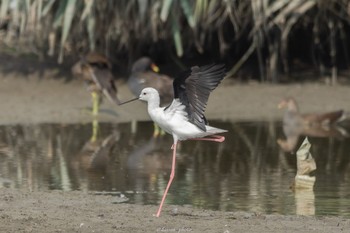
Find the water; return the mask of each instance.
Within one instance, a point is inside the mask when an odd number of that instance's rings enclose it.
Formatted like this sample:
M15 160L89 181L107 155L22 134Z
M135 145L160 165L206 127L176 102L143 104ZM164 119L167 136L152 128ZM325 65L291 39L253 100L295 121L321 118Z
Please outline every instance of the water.
M217 121L210 124L229 130L224 143L189 141L179 143L176 175L166 200L167 203L182 205L191 205L197 208L231 211L245 211L265 213L319 215L337 215L350 216L350 138L339 140L335 138L309 138L312 145L311 151L316 161L317 167L314 189L303 189L294 191L290 188L296 174L296 156L282 151L276 143L277 138L283 137L281 122L253 122L247 123ZM97 195L112 195L119 197L115 203L121 202L158 205L170 175L172 137L168 135L157 139L152 138L153 122L140 122L136 124L126 123L122 124L100 123L96 142L91 142L93 124L75 124L69 125L51 124L0 126L0 185L8 188L30 190L81 190Z

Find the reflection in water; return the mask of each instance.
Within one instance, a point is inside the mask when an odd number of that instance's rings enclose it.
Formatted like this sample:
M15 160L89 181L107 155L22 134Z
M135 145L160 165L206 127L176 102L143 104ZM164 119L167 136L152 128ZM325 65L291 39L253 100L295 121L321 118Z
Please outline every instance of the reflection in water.
M214 122L216 126L230 130L224 143L220 144L207 142L187 141L179 144L178 153L177 175L167 197L167 202L171 204L188 204L202 208L236 211L253 211L267 213L294 214L330 214L349 215L350 202L348 202L350 190L349 179L350 175L349 164L350 139L346 138L339 140L335 138L308 138L312 145L311 151L317 165L315 173L316 180L313 191L308 193L304 188L302 194L298 191L294 192L289 188L297 172L296 165L296 156L282 151L275 140L283 135L281 123L272 122L252 123ZM0 182L3 187L32 190L46 190L53 189L103 192L113 195L125 195L131 203L158 204L170 174L171 160L169 152L172 142L171 136L166 136L156 139L152 138L153 126L151 122L138 123L136 134L131 134L130 124L114 124L104 123L99 125L97 139L92 141L92 124L78 125L67 125L53 124L0 126ZM311 206L300 212L305 206L301 201L308 199Z
M297 164L297 172L295 178L293 187L295 195L296 209L296 213L299 215L315 215L315 207L314 200L315 202L314 185L317 178L310 173L314 172L316 169L316 163L310 152L311 145L306 137L298 150L296 154Z

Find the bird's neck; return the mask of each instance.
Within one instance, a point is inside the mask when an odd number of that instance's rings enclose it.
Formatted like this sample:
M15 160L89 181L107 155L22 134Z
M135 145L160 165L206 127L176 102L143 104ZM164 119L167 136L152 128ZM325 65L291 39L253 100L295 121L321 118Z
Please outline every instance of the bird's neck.
M288 109L291 113L292 112L298 113L299 111L299 109L297 103L294 101L290 101L288 105Z
M160 100L159 96L153 96L151 100L148 101L148 110L149 112L160 107Z

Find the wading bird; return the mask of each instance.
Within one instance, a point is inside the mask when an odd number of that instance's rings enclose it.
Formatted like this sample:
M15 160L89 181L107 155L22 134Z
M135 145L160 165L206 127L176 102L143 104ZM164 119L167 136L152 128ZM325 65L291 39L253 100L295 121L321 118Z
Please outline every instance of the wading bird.
M173 136L173 144L171 148L173 150L172 161L172 165L170 177L159 207L156 216L159 217L162 209L163 204L170 186L175 175L176 157L176 149L179 141L190 140L202 140L220 142L224 141L226 137L215 134L227 132L227 130L217 128L209 126L204 114L209 96L210 92L214 90L224 77L225 73L224 65L209 65L200 67L196 66L191 68L191 70L184 73L173 81L174 98L171 104L167 107L160 107L160 98L157 90L149 87L143 89L137 98L124 102L123 104L139 99L148 103L148 112L152 120L166 132Z
M86 83L89 91L91 92L93 105L92 113L95 117L98 114L100 101L102 100L102 94L113 103L118 105L121 103L117 97L117 89L114 83L113 76L111 72L111 65L107 58L104 55L93 52L90 52L73 66L72 69L73 74L82 78Z
M279 103L278 108L282 109L282 107L286 109L284 114L283 121L283 131L286 137L286 140L278 139L277 142L284 151L290 152L294 150L298 142L299 136L301 135L317 137L343 137L347 135L347 132L341 127L336 125L336 123L346 119L346 113L342 110L335 111L324 113L318 113L300 114L298 106L294 98L289 97L284 99Z

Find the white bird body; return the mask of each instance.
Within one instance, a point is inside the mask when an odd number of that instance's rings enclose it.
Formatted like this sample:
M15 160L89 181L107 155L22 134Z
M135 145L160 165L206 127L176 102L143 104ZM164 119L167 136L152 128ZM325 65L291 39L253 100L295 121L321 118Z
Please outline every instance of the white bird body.
M169 107L159 107L160 98L158 91L152 88L143 89L139 98L141 100L148 101L148 112L152 120L162 128L166 132L172 135L174 139L174 145L178 140L182 141L187 139L200 138L216 134L221 133L227 132L227 130L217 128L206 125L206 132L200 129L189 121L187 112L185 110L186 106L181 103L178 99L174 99L172 103Z

